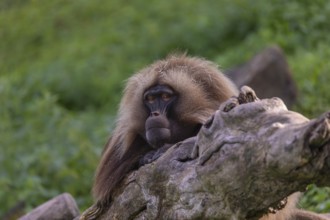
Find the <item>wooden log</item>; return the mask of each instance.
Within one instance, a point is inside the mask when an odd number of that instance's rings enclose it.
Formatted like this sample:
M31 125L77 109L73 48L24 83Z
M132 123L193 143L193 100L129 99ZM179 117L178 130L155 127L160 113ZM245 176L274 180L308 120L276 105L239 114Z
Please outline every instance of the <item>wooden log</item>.
M287 204L285 198L295 192L304 190L308 184L314 183L320 186L330 186L330 113L326 113L314 120L310 120L298 113L288 110L282 100L276 98L259 100L251 89L243 87L240 95L225 102L215 114L201 129L197 137L188 139L171 147L164 155L154 162L146 165L129 175L115 192L113 201L105 207L95 204L82 215L81 219L183 219L245 219L254 220L283 208L294 208L294 203ZM319 214L317 219L327 219ZM304 215L297 210L297 216ZM317 214L309 213L312 217Z
M79 216L79 210L75 201L70 194L66 193L57 196L43 204L39 206L27 214L19 218L19 220L71 220L78 216Z

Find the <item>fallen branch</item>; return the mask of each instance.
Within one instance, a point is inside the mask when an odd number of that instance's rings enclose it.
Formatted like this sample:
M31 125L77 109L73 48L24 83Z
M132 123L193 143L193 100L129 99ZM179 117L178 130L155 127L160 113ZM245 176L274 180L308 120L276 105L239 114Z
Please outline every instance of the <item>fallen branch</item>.
M330 185L329 169L330 165L330 113L326 113L315 120L309 120L296 112L288 111L283 102L278 98L258 100L250 89L245 87L238 98L232 99L223 104L215 114L202 128L198 136L177 144L171 148L155 162L144 166L129 175L115 194L114 199L100 219L257 219L271 209L280 209L284 198L297 191L304 191L308 184L314 183L320 186Z

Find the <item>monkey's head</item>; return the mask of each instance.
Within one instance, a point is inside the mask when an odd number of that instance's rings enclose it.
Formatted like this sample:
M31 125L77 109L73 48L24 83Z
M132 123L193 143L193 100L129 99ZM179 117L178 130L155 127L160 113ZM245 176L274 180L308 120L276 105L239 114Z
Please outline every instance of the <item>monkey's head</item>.
M126 121L120 129L127 130L125 134L139 135L153 148L157 148L165 144L173 144L196 135L200 127L206 120L217 109L221 103L237 93L236 88L218 69L217 66L210 62L199 58L193 58L182 55L177 56L173 55L166 59L157 62L135 74L128 80L123 99L121 103L120 110L119 120Z
M93 191L97 200L103 202L110 199L113 190L125 175L137 166L139 159L149 151L167 144L173 144L196 135L202 125L218 108L220 104L232 96L237 94L236 88L231 81L226 78L218 69L216 65L203 59L188 57L184 55L171 55L167 59L158 61L134 75L128 80L120 106L117 120L116 127L103 153L97 172Z

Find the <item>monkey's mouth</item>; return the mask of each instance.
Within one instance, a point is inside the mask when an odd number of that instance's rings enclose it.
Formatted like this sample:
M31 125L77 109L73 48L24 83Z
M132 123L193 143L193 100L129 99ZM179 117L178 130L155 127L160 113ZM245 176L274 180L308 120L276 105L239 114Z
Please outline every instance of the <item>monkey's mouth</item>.
M171 133L169 128L159 127L152 127L148 129L146 133L146 137L148 142L152 147L157 148L161 146L169 141L171 137Z

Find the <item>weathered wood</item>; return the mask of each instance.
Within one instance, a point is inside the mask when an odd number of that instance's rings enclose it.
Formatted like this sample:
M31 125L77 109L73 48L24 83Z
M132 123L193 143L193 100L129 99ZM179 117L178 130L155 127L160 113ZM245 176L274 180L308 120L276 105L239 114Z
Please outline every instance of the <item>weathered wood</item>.
M79 216L79 210L77 206L75 201L70 194L66 193L60 194L62 195L57 196L43 204L39 206L27 214L19 218L19 220L71 220L78 216Z
M283 102L278 98L259 100L255 97L249 88L244 87L240 96L224 103L211 119L203 126L198 136L179 143L175 145L156 161L142 167L128 176L123 183L122 187L117 190L113 201L99 219L250 219L257 219L268 211L270 207L276 208L281 200L296 191L304 191L306 186L312 182L320 186L330 185L330 113L326 113L315 120L309 120L296 112L288 111ZM88 211L97 213L98 209L95 205Z
M284 54L282 50L277 46L273 46L264 50L258 54L245 64L238 67L235 67L226 72L229 76L235 83L239 87L247 85L254 89L260 98L266 98L277 97L281 98L284 102L289 108L295 103L297 95L297 89L288 65Z

